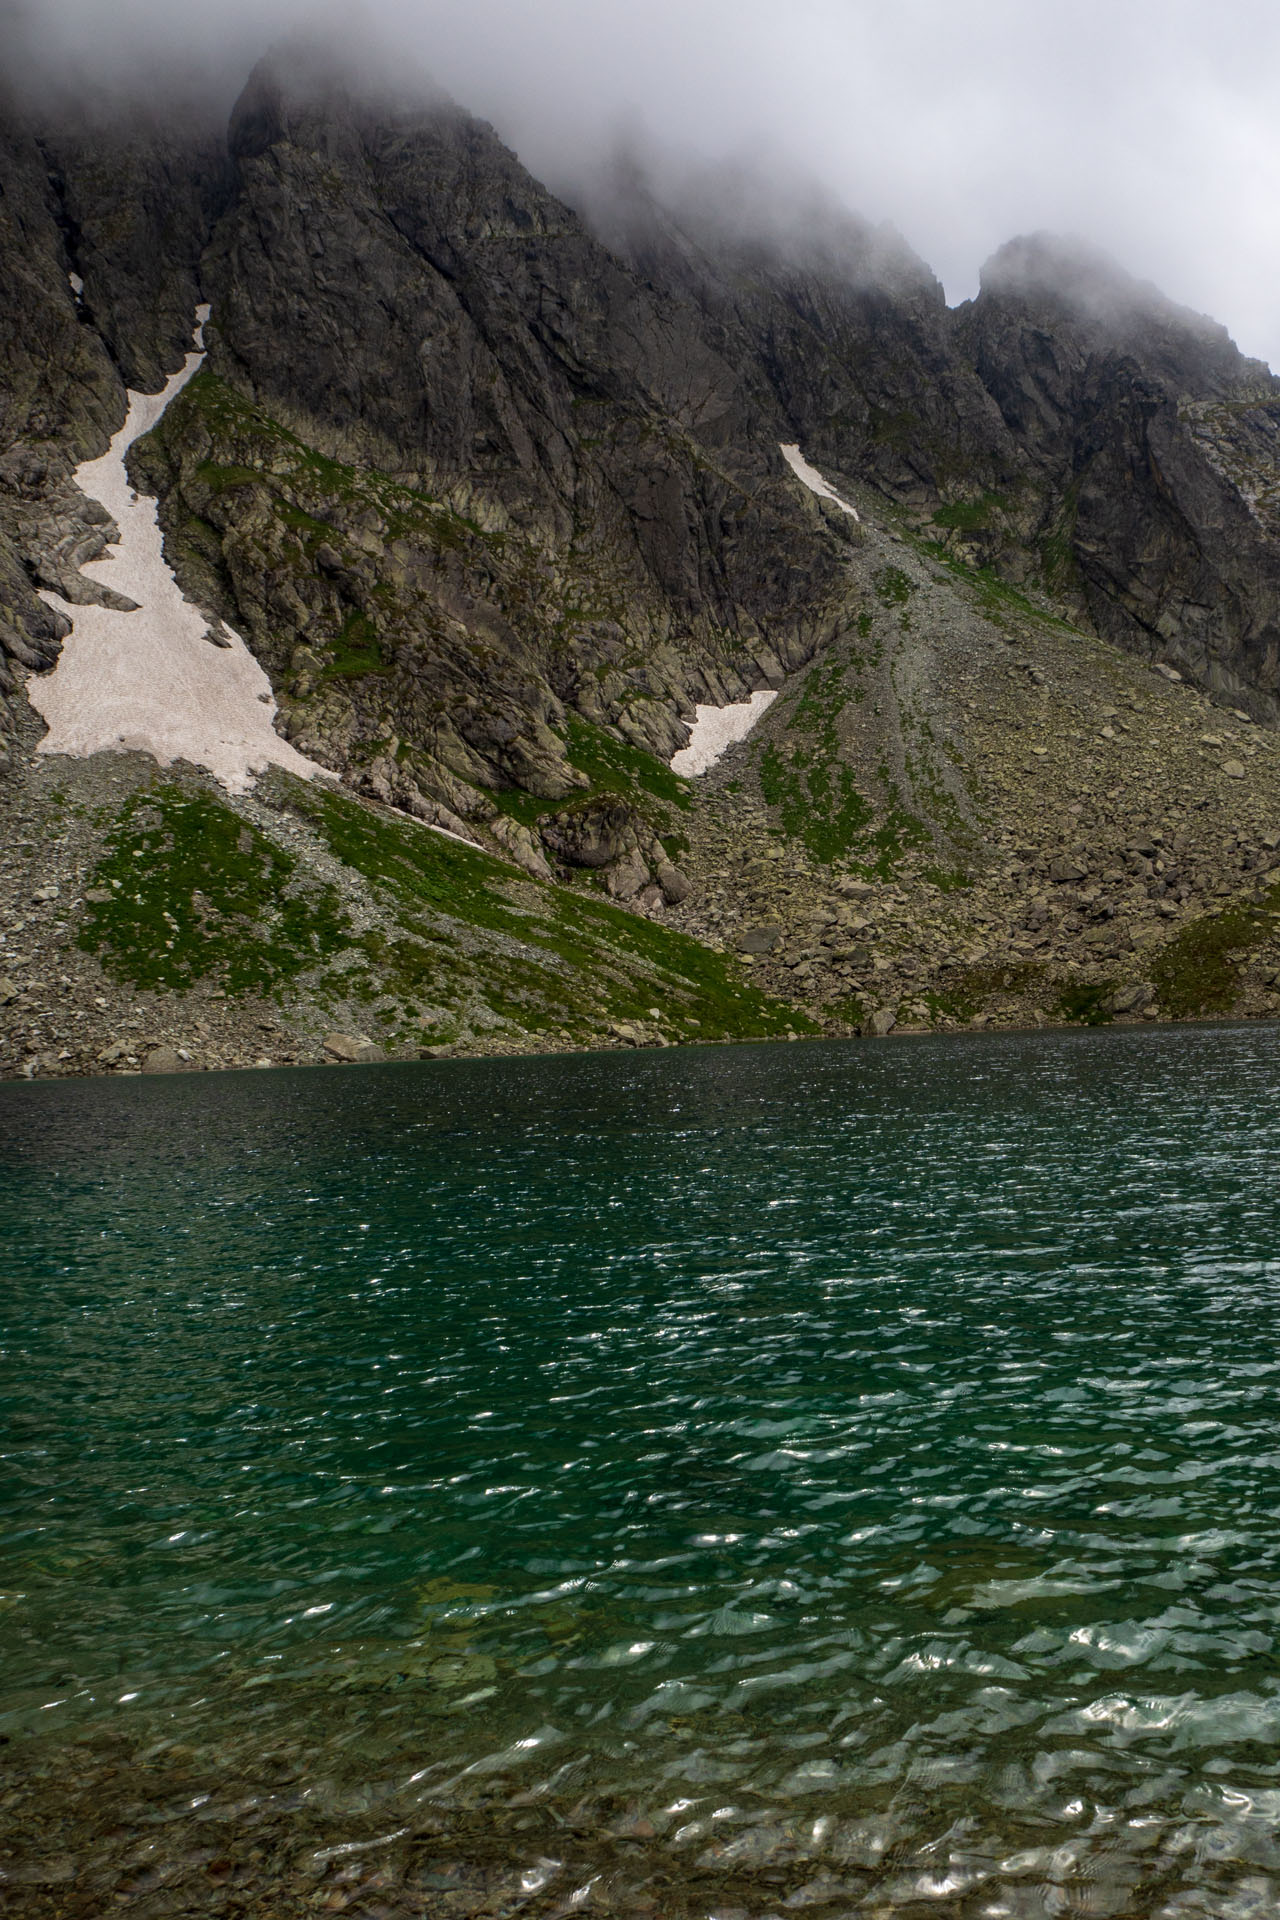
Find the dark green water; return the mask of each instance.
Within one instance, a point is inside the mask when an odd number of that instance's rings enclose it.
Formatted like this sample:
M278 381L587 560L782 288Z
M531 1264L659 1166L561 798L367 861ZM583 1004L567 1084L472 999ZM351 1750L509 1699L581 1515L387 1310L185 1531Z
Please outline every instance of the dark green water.
M396 1879L419 1826L492 1817L536 1911L567 1911L545 1831L619 1836L667 1888L658 1911L1261 1914L1280 1913L1280 1034L1253 1028L784 1047L0 1088L0 1245L4 1298L0 1719L11 1763L57 1807L67 1753L84 1779L127 1751L134 1808L146 1770L176 1754L211 1805L270 1757L276 1821L304 1833L314 1872L381 1839L390 1913L428 1911ZM63 1884L101 1884L107 1853L73 1805L60 1828ZM624 1904L615 1859L580 1905Z

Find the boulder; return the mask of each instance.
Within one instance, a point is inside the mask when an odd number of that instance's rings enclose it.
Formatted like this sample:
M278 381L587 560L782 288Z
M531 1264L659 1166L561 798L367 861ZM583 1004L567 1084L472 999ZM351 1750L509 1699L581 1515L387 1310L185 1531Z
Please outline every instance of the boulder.
M152 1049L144 1059L142 1069L144 1073L176 1073L186 1069L188 1062L182 1059L177 1050L167 1045L162 1045Z
M886 1005L875 1010L871 1016L869 1024L869 1032L876 1037L883 1037L889 1034L897 1024L896 1010Z
M783 938L783 931L781 927L773 925L759 925L745 930L739 937L737 943L738 951L745 954L764 955L773 952Z
M365 1064L382 1061L385 1057L382 1049L366 1037L336 1032L326 1036L323 1044L326 1053L342 1063Z
M1155 999L1155 990L1151 985L1144 983L1131 983L1116 988L1103 1002L1104 1011L1118 1015L1139 1013Z
M648 867L638 847L632 847L603 870L606 889L612 897L623 900L634 899L650 879Z
M541 841L556 858L570 866L599 873L613 898L635 900L650 883L659 886L665 903L675 905L687 897L691 888L686 878L670 861L661 842L641 812L616 795L595 798L558 814L540 824Z
M683 872L671 863L659 860L656 864L656 880L661 889L664 901L669 905L678 905L688 897L691 890L691 884Z
M552 880L554 874L533 831L527 826L509 816L499 814L488 823L488 829L493 838L522 869L537 879Z
M558 857L570 865L596 871L610 867L638 849L640 823L634 809L621 800L610 798L590 802L555 816L541 826L542 839Z

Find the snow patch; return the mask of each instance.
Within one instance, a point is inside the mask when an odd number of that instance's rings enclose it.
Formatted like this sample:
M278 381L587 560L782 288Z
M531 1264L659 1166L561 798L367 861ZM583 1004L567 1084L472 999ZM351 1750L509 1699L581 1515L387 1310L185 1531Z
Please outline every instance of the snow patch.
M722 755L728 747L746 738L765 711L777 696L775 690L761 690L752 694L747 701L724 706L698 705L688 744L672 757L669 765L677 774L688 777L706 772Z
M780 449L789 466L806 488L816 495L831 501L856 521L861 519L855 506L841 497L803 457L798 444L788 444L782 443Z
M157 395L128 392L128 416L103 457L81 464L74 477L82 490L105 505L119 528L120 540L102 559L85 564L83 573L138 603L135 611L119 612L95 605L71 607L50 591L42 597L74 622L53 671L27 680L28 699L50 729L37 751L83 758L102 751L144 751L164 766L181 759L207 769L231 793L248 791L255 775L273 763L305 778L334 777L286 743L273 729L276 706L267 677L238 634L219 626L217 644L210 643L210 620L183 595L164 557L155 501L134 493L125 470L125 454L135 439L150 430L203 363L203 332L210 308L198 307L195 349Z
M68 280L74 295L78 301L82 298L84 290L84 280L77 274L73 272L68 274Z

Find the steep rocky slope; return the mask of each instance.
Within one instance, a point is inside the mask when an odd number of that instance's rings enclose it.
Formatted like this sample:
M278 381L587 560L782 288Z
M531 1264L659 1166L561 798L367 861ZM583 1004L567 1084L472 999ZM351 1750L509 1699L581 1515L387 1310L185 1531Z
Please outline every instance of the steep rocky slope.
M639 170L619 169L591 209L593 220L614 247L656 286L672 290L696 308L721 353L783 414L789 439L798 440L821 468L870 485L898 504L931 513L946 499L979 497L1016 483L1024 470L1018 446L968 357L957 351L954 321L937 278L892 228L874 226L809 194L780 193L767 181L715 174L686 183L673 206L661 204Z
M129 1070L162 1047L205 1065L326 1057L325 1042L402 1053L1272 1010L1280 792L1274 754L1277 383L1215 328L1076 248L1039 239L1005 248L959 313L898 237L826 208L728 213L723 190L665 208L633 177L581 218L535 182L492 132L447 101L355 92L325 64L293 57L257 71L222 139L172 111L76 126L8 111L0 231L0 631L11 717L0 890L0 1071ZM74 608L112 592L80 569L109 550L117 529L73 477L123 420L126 383L153 389L180 364L198 298L212 303L209 362L129 456L134 485L158 496L167 557L188 596L243 635L271 678L282 732L347 790L325 793L275 775L250 796L222 795L201 771L117 753L74 763L43 754L22 679L52 668L69 622L38 590ZM693 783L669 771L698 704L720 706L766 686L779 694L752 738ZM861 517L808 490L781 451L796 444Z
M659 285L674 287L700 308L725 358L757 370L812 458L835 473L870 484L965 559L1052 594L1076 620L1144 656L1174 657L1188 678L1274 721L1280 632L1275 484L1280 385L1263 364L1241 356L1222 326L1176 305L1083 244L1040 235L1008 243L985 267L978 299L951 313L936 280L896 235L824 206L796 205L761 228L740 205L727 217L725 189L701 182L674 213L656 204L639 177L623 175L597 216L620 250Z
M980 297L957 315L957 339L995 401L1027 464L1021 491L987 503L958 524L978 550L1000 561L1014 577L1033 571L1100 631L1139 652L1170 655L1194 681L1274 721L1280 651L1280 556L1275 491L1280 385L1263 364L1242 357L1222 327L1171 303L1086 249L1040 237L1008 244L985 269ZM1014 529L1039 566L1008 553Z
M410 112L354 101L325 78L256 77L231 124L235 194L204 262L214 309L210 368L174 408L136 469L157 490L181 574L248 633L277 681L290 735L312 756L453 829L474 821L541 874L552 842L536 845L509 794L558 801L588 787L570 752L572 725L609 729L668 759L697 701L723 702L780 677L840 631L844 527L826 520L790 473L778 448L787 423L706 340L693 309L644 285L522 170L491 133L444 102ZM569 861L582 838L556 823L553 849ZM656 850L649 872L672 892Z
M438 833L374 798L321 793L277 775L251 796L227 797L195 772L116 754L81 762L23 755L9 782L11 848L0 864L0 1071L46 1073L332 1060L334 1036L398 1056L737 1039L1280 1011L1280 758L1273 733L1064 622L887 523L867 520L849 582L858 610L851 639L789 677L758 731L697 782L678 781L655 759L616 740L603 758L576 746L600 810L654 807L689 887L682 900L610 905L589 868L569 868L559 885Z

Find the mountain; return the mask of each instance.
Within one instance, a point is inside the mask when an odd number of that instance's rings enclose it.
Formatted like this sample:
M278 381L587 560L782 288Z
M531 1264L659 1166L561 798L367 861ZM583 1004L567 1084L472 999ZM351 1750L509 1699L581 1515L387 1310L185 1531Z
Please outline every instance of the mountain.
M1011 514L1039 559L1039 576L1099 631L1126 647L1171 658L1196 682L1275 720L1280 613L1274 456L1280 427L1280 385L1262 363L1242 357L1222 327L1175 305L1088 249L1036 236L1005 246L985 268L979 298L957 315L957 338L1022 451L1026 471Z
M1042 588L1087 624L1138 654L1173 659L1190 678L1274 721L1280 608L1276 595L1275 455L1280 385L1263 364L1242 357L1221 326L1174 304L1085 245L1040 234L1009 243L985 266L979 298L951 313L936 280L895 236L825 208L796 210L800 241L726 224L713 192L670 215L634 180L623 180L608 212L619 250L654 281L697 303L727 359L762 370L789 426L819 466L863 483L942 531L948 547L1016 584Z
M1266 1010L1279 966L1268 875L1280 826L1273 751L1280 610L1275 490L1280 383L1225 335L1079 243L1033 235L1001 249L958 311L899 236L813 198L766 196L725 175L661 198L638 170L620 168L574 211L536 182L494 132L440 95L358 85L296 45L256 69L224 128L188 104L78 116L11 99L0 117L0 699L7 699L10 853L0 878L7 1071L125 1067L161 1045L215 1063L316 1056L324 1040L463 1050L1015 1020ZM127 451L133 489L156 499L167 564L230 673L259 674L279 734L304 760L224 789L188 761L160 771L141 722L86 759L38 749L67 633L139 634L155 613L111 586L112 514L75 479L125 421L126 391L152 393L182 368L204 303L206 359ZM692 781L671 769L696 711L777 695L749 738Z

